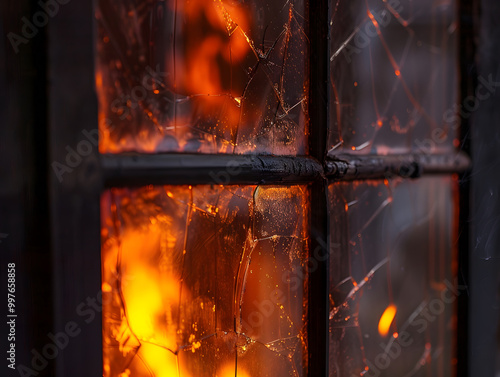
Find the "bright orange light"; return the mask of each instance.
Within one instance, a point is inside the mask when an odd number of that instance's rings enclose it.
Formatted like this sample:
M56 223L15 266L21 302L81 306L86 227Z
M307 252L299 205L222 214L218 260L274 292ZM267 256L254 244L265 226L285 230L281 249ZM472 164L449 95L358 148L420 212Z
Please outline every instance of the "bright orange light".
M233 377L235 376L235 372L234 365L229 364L231 365L228 365L222 369L221 373L220 375L218 372L216 376L225 377ZM251 377L248 373L238 366L237 371L237 376L240 377Z
M103 80L102 73L100 72L96 72L96 87L98 90L102 90L103 84Z
M381 316L378 327L378 330L381 336L386 336L389 332L390 327L396 314L397 310L395 306L393 305L389 305Z
M176 356L172 353L160 347L150 346L148 343L146 346L142 346L141 358L146 362L149 367L153 369L155 376L160 377L170 377L179 375ZM182 376L189 376L186 370L182 370Z
M400 70L396 70L395 72L396 76L400 76L401 73Z

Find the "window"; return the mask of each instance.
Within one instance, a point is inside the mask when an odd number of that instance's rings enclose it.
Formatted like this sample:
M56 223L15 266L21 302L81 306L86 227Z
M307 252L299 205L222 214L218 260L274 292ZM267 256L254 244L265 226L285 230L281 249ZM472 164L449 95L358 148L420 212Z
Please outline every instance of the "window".
M457 363L454 352L456 325L456 289L457 173L467 167L467 158L455 152L458 141L453 106L457 101L456 45L457 35L455 4L398 2L336 2L326 20L320 5L309 4L309 13L328 23L329 47L325 46L325 25L307 30L305 2L198 2L123 3L101 0L98 7L97 84L99 103L100 145L109 187L102 195L103 330L104 376L231 375L329 376L388 375L451 375ZM319 96L328 93L327 105Z
M76 66L94 64L99 110L67 115L100 127L100 160L85 159L81 172L65 179L65 188L80 185L89 189L84 203L93 203L89 223L101 216L102 262L84 266L93 285L102 279L103 320L92 327L87 344L100 344L98 335L103 329L103 365L105 375L269 375L290 376L415 375L449 376L455 369L456 302L458 189L457 174L468 168L468 158L458 151L455 117L442 118L457 101L456 47L458 30L454 3L395 1L282 2L260 1L121 2L101 0L97 6L97 31L93 44L72 52L82 57ZM99 250L95 237L85 243L85 250ZM89 5L81 5L83 20L95 10ZM58 306L71 307L74 299L65 298ZM85 85L76 78L75 90ZM96 229L87 229L89 240Z

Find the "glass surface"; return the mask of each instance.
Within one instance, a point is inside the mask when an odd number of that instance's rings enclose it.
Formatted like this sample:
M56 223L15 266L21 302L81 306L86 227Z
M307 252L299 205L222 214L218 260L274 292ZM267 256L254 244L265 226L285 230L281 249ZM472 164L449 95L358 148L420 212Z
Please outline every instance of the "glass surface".
M307 63L308 45L305 29L305 5L303 0L253 0L244 2L232 0L149 1L127 0L99 0L96 14L98 26L96 83L99 101L100 149L101 153L118 153L128 151L148 152L227 153L254 153L263 152L284 155L300 155L306 152L305 142L308 83Z
M458 146L456 138L459 123L457 103L458 86L457 59L457 14L455 1L411 0L331 0L329 53L330 59L330 84L329 88L330 118L329 149L359 154L434 153L449 151Z
M456 259L454 241L456 237L456 214L457 183L454 177L433 177L414 180L373 181L331 184L329 188L330 216L331 220L330 301L330 376L341 377L365 376L370 377L446 377L454 375L454 341L457 297L461 294L467 294L462 287L456 287Z
M306 333L307 303L307 238L308 200L307 187L201 186L151 186L138 189L111 189L102 195L102 264L104 377L173 377L196 377L303 376L307 358Z

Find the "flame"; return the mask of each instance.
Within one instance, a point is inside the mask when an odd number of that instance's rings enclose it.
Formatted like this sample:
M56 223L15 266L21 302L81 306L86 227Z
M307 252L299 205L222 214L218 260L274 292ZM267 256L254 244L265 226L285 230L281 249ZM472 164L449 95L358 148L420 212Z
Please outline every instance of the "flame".
M147 364L154 372L154 377L171 377L180 375L190 377L184 370L181 375L178 370L176 358L174 354L160 347L145 346L146 352L142 352L141 356Z
M280 355L287 350L269 343L284 337L299 339L299 328L305 324L306 308L301 306L303 286L298 286L294 297L287 296L288 282L282 281L282 274L276 272L277 266L301 266L305 257L300 246L280 246L280 234L292 234L303 239L307 238L306 228L292 226L288 229L282 219L302 215L307 219L307 200L303 186L279 187L233 187L225 189L199 186L149 186L138 190L114 189L103 193L102 200L103 243L102 252L103 338L103 369L105 377L154 376L189 376L249 377L257 374L265 366L255 365L263 356L252 347L254 339ZM233 259L224 259L220 264L230 265L237 285L233 293L230 269L221 277L210 275L215 263L210 267L204 260L218 255L219 243L207 243L207 248L198 246L201 238L185 236L190 232L200 232L201 228L188 225L193 221L198 226L219 216L226 211L238 211L241 205L251 205L256 214L274 214L265 226L245 229L241 235L255 251L251 267L248 262L242 263L236 253ZM226 235L224 250L243 247L235 242L238 238ZM219 330L215 320L222 317L224 329L237 327L236 331ZM232 361L235 350L245 358L236 364ZM236 324L231 316L233 306L239 314ZM229 190L238 190L238 203L227 204L237 195ZM208 372L202 372L205 363L213 363ZM254 236L267 239L261 243L253 241ZM214 190L220 190L223 195L215 194ZM232 289L218 289L227 285ZM243 254L246 262L250 256ZM258 322L252 321L257 314Z
M124 356L131 351L129 334L133 334L141 342L140 357L154 372L155 376L166 377L177 375L177 361L173 352L178 348L176 335L177 327L177 322L173 320L173 313L179 306L178 293L180 288L179 279L173 272L162 274L155 262L155 257L161 243L161 228L153 220L148 229L136 229L128 230L123 235L122 242L111 250L107 250L103 255L103 271L115 271L119 268L121 278L118 285L124 302L122 323L118 329L113 329L111 324L105 324L120 344L120 349ZM117 295L118 291L112 287L117 285L104 281L103 286L103 291ZM114 311L111 302L103 308L105 313ZM170 246L177 241L168 236L164 245ZM185 288L182 294L189 298L190 292ZM110 370L109 365L105 365L105 370ZM109 279L109 275L104 275L104 279ZM117 268L117 257L120 262Z
M393 305L389 305L385 310L380 319L378 327L378 332L379 330L380 335L385 337L389 332L390 327L395 317L397 310L397 308Z
M164 139L164 132L175 132L175 137L181 152L190 138L190 127L200 118L214 123L214 128L231 133L237 129L240 118L240 100L235 100L242 97L248 78L247 73L241 69L243 60L251 53L255 54L252 43L247 34L251 28L251 13L241 5L235 2L224 0L193 0L186 2L179 2L175 10L180 27L176 51L166 51L170 56L160 71L167 71L159 85L173 92L175 97L171 115L161 122L162 115L153 109L155 101L164 97L159 87L146 89L153 99L138 101L116 102L121 95L130 95L131 88L115 87L116 72L107 73L111 66L105 62L98 62L95 79L99 100L100 139L99 148L101 153L118 153L128 150L139 150L151 153L158 151L158 146ZM142 126L138 129L123 123L138 121L145 124L153 123L155 127ZM116 123L112 129L103 123L106 118L114 118ZM105 49L106 44L101 37L99 43L100 49ZM136 87L143 91L141 82L136 82ZM156 62L150 62L150 66L155 66ZM230 140L229 134L225 139Z

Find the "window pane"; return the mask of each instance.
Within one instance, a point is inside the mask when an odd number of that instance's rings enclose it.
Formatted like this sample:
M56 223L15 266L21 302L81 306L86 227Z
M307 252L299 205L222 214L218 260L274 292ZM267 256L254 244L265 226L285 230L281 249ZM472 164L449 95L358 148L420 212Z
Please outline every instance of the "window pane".
M342 377L364 376L453 376L453 351L457 295L465 292L456 289L456 260L453 242L456 238L456 179L449 177L433 177L412 181L407 180L375 181L331 184L329 188L331 225L330 305L330 376Z
M419 153L434 153L452 149L458 142L456 135L458 120L456 105L458 89L457 58L457 23L456 1L410 0L339 0L331 3L330 32L330 124L329 147L364 154L372 153L381 154L414 152Z
M104 193L102 199L102 252L104 373L106 377L130 376L181 377L234 377L236 368L238 377L257 376L302 376L306 357L307 277L304 269L307 256L307 206L308 200L307 187L201 186L151 186L138 189L114 189Z
M244 2L229 0L210 1L202 0L180 1L137 1L100 0L98 6L97 74L96 79L100 108L101 152L116 153L125 151L207 153L241 153L264 152L286 155L297 155L306 153L305 140L308 85L306 67L308 46L305 31L305 5L303 0L286 1L254 0Z

